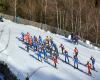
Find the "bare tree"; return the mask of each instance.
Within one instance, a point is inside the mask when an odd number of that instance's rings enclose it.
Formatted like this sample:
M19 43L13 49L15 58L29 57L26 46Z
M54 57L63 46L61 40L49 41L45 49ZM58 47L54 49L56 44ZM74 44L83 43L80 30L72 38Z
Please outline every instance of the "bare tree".
M72 5L71 10L71 19L72 29L72 33L74 31L73 22L73 0L71 0Z
M79 35L82 36L81 33L82 30L80 29L82 28L81 23L81 7L82 3L81 5L81 0L79 0L79 26L80 24L79 31Z
M48 6L47 1L48 0L45 0L45 23L46 25L46 21L47 9L47 4Z
M98 45L99 35L99 14L98 16L99 10L96 9L95 18L95 25L96 23L95 27L96 35L96 40L95 41L96 45Z
M16 18L16 8L17 0L15 0L15 20Z
M56 7L57 19L57 27L59 30L59 20L58 19L59 15L58 4L57 0L55 0Z

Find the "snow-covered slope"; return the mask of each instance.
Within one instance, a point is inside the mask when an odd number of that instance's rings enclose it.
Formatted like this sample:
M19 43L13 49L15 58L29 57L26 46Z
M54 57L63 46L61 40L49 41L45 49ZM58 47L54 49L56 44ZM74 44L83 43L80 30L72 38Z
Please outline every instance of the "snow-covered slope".
M65 37L57 34L54 34L48 31L49 32L45 32L44 30L39 29L39 28L27 25L20 24L14 23L8 20L4 20L4 22L0 22L0 60L2 60L6 62L9 66L13 73L21 80L25 80L25 76L26 78L27 74L30 78L30 80L100 80L100 51L94 50L79 44L80 45L75 45L67 41ZM59 64L58 65L58 69L56 69L53 67L53 63L50 59L49 61L48 59L49 63L44 61L42 63L37 60L37 58L36 54L32 51L26 52L25 47L25 45L21 42L17 40L19 39L15 38L20 35L21 32L27 33L28 31L32 36L34 35L38 36L41 35L44 39L48 34L48 36L52 36L54 40L58 47L60 53L62 51L59 48L59 46L62 42L68 51L70 56L73 56L73 50L75 46L77 46L79 50L79 59L81 63L86 64L87 60L89 60L90 56L92 55L96 59L96 63L95 65L97 72L96 71L92 71L94 78L90 76L87 75L87 67L81 64L79 64L79 70L72 67L73 63L73 61L70 57L70 61L71 65L65 63L61 60L64 60L64 56L60 54L60 59L58 60Z

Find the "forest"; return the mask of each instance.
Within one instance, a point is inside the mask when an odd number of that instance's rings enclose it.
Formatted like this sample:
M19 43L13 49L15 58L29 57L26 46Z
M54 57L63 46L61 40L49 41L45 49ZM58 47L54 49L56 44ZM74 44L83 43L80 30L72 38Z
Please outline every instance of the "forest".
M99 45L100 43L100 0L0 0L0 12L6 14L12 15L15 16L15 15L20 17L26 19L37 22L49 25L54 27L58 27L56 28L64 30L71 32L73 32L77 34L83 39L89 40L97 45Z

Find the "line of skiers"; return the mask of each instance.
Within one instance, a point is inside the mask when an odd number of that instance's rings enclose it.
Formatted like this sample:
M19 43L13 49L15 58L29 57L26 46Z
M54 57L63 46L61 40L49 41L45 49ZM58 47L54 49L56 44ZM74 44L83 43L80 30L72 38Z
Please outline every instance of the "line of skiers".
M90 75L92 75L91 70L95 70L95 66L93 65L95 65L95 61L94 57L91 56L90 60L89 62L88 60L86 65L88 69L88 75L92 76ZM77 47L75 47L75 49L73 51L73 56L74 68L78 69L79 60L78 59L78 52L79 54ZM62 53L63 54L65 55L65 62L69 63L69 58L68 51L66 49L64 52L64 48L65 49L63 44L60 45ZM67 60L67 61L66 62L66 60Z
M86 64L88 68L88 75L92 76L90 75L92 75L91 71L92 69L95 70L95 65L94 67L95 61L94 57L91 56L90 61L87 61L87 64Z
M54 42L52 37L46 36L47 37L43 40L41 36L37 37L36 36L32 37L27 31L27 34L25 34L22 32L20 37L18 38L23 42L24 42L26 46L27 52L29 52L30 48L34 50L33 51L37 52L38 60L42 61L42 55L43 53L43 57L46 61L48 58L51 58L53 60L55 68L57 68L58 58L59 54L56 44ZM77 47L75 47L75 49L73 51L73 57L72 57L74 65L74 68L78 69L79 60L78 59L78 52L79 54ZM91 64L89 60L86 65L88 68L88 74L91 75L91 70L94 69L95 71L94 63L95 65L95 60L92 56L90 59L91 60ZM65 60L64 61L68 63L70 63L69 58L70 57L67 50L65 50L65 48L63 44L62 43L59 47L61 48L62 53L65 57ZM49 57L48 56L49 54Z
M74 64L74 68L78 68L78 55L77 57L78 53L78 50L75 46L75 49L73 51L73 58ZM66 50L65 49L63 44L60 45L60 46L62 53L63 55L64 53L65 58L65 62L66 62L70 63L69 58L68 51Z
M47 60L49 55L49 59L50 57L54 62L56 68L56 66L58 57L59 53L58 55L58 50L56 45L53 40L51 36L49 37L50 36L45 36L47 37L43 40L41 36L38 37L34 36L35 37L30 36L30 35L27 31L27 34L25 34L22 32L19 38L19 40L20 40L25 43L27 51L28 53L30 49L30 48L34 50L32 51L35 51L36 52L38 56L38 60L42 61L42 55L43 53L43 58Z

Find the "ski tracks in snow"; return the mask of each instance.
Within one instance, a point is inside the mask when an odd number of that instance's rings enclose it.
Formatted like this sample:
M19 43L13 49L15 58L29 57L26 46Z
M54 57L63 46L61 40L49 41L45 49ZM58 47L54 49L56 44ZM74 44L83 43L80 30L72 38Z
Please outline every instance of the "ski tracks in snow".
M29 79L30 78L34 75L35 75L35 73L39 71L41 69L46 67L48 66L43 66L39 67L33 71L30 75L28 74Z
M8 39L6 46L5 45L4 49L1 50L0 53L4 52L8 47L10 41L11 31L9 27ZM0 37L1 39L2 34ZM3 34L3 29L2 32Z

